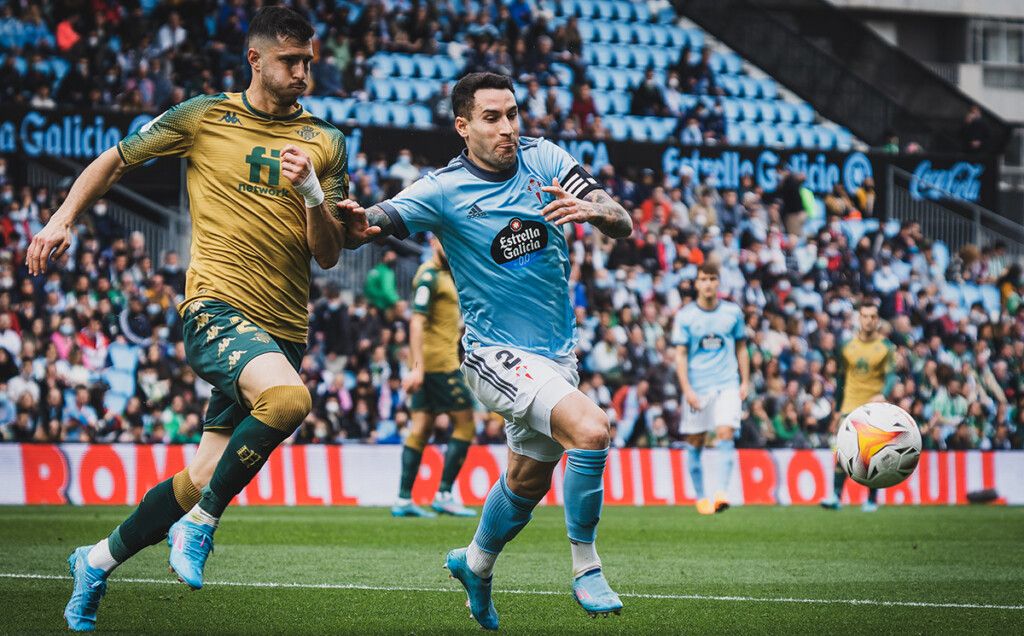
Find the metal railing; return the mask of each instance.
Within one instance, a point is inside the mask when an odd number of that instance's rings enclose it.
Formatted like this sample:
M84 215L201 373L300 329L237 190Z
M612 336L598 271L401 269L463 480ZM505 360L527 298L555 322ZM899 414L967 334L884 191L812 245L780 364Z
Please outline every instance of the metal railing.
M187 264L189 259L190 231L191 223L188 215L155 203L120 185L115 184L106 195L109 216L123 228L126 236L136 231L142 232L148 252L154 258L154 264L158 266L164 253L170 250L178 251L182 264ZM68 188L82 169L80 165L64 160L50 158L45 165L39 160L32 160L27 167L27 179L32 186L44 185L51 191Z
M929 186L931 192L942 196L938 198L923 198L913 193L914 175L894 166L889 166L887 176L887 217L902 222L915 222L920 224L922 232L927 237L944 242L953 252L969 244L982 248L1001 243L1013 258L1024 261L1024 226L977 205L963 200L935 186Z
M422 248L412 243L391 238L384 240L384 245L370 244L353 251L344 250L337 265L329 270L323 270L313 261L312 266L312 277L336 283L342 290L350 290L355 295L362 294L364 284L370 270L382 261L385 251L393 249L400 254L394 265L397 290L403 298L408 299L411 293L412 281L421 262Z

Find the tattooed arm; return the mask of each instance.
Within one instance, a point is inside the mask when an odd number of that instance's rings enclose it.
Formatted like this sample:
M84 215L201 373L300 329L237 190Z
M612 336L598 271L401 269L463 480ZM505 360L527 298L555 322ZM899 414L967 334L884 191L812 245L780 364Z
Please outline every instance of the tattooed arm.
M349 200L338 201L340 214L347 227L344 248L354 250L369 242L393 234L396 229L392 220L379 205L374 205L367 209L363 209L355 201Z
M570 222L587 222L596 227L607 236L617 239L629 237L633 230L632 220L627 211L600 188L594 189L584 195L581 200L568 192L554 179L551 186L547 186L542 190L555 196L555 200L545 206L542 212L546 220L560 226Z

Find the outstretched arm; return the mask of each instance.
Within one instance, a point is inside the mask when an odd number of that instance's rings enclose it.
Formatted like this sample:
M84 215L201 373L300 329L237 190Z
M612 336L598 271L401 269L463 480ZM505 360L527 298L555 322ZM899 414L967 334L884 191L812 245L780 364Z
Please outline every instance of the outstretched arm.
M112 187L129 168L122 160L116 148L109 148L87 166L73 184L67 197L42 230L34 236L27 251L26 262L30 275L37 275L45 272L48 261L51 257L55 260L61 257L70 246L70 229L79 215Z
M347 227L344 248L354 250L369 242L395 233L396 229L392 220L379 205L374 205L367 209L362 208L358 203L352 200L342 200L337 203L340 215Z
M541 211L546 220L560 226L570 222L589 223L611 238L625 238L631 235L633 229L632 220L627 211L602 189L595 189L588 193L581 199L569 193L554 179L551 186L544 187L543 191L554 195L555 199Z

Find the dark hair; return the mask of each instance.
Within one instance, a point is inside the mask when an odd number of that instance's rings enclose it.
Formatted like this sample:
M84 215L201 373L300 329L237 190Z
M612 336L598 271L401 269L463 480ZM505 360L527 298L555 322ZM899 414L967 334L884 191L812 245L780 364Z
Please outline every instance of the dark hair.
M263 38L274 40L281 38L289 39L304 43L312 39L315 32L309 21L296 11L284 6L266 6L259 9L253 16L249 24L248 37L247 43L251 43L256 38Z
M459 80L452 91L451 98L453 111L456 116L470 119L473 110L475 94L478 90L487 89L504 89L515 92L511 78L507 76L488 72L469 73Z
M876 299L872 298L865 298L860 302L856 304L856 310L858 313L862 310L866 308L878 310L879 308L879 304Z
M720 277L720 268L717 262L706 260L698 267L698 272L709 276Z

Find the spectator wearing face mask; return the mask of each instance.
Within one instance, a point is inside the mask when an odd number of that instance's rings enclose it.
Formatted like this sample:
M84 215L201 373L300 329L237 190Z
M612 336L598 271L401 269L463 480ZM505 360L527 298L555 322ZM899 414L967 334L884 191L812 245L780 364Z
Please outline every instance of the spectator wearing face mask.
M411 151L403 148L400 152L396 161L389 169L388 174L391 178L398 179L401 183L401 189L406 188L419 178L420 174L420 170L413 163L412 155Z

